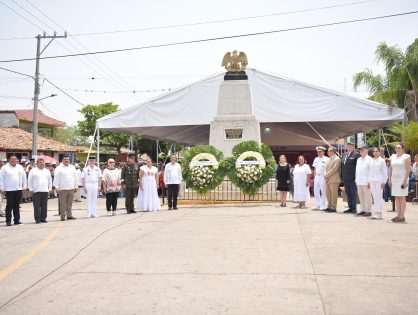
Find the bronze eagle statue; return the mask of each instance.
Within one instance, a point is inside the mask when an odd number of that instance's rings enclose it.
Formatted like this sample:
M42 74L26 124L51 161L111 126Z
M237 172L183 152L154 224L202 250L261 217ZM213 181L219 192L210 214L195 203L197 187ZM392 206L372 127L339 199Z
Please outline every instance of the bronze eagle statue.
M243 52L242 51L238 53L238 52L239 51L235 50L231 53L232 52L227 52L224 56L222 62L222 66L229 72L231 72L244 71L248 63L247 55Z

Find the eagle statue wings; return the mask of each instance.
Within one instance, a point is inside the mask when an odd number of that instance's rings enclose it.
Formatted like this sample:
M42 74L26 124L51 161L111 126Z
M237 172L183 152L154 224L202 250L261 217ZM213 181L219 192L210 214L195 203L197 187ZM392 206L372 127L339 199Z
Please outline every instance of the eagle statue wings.
M248 63L247 55L243 52L242 51L238 53L238 52L239 51L235 50L231 53L232 52L227 52L224 56L222 62L222 66L229 72L231 72L244 71Z

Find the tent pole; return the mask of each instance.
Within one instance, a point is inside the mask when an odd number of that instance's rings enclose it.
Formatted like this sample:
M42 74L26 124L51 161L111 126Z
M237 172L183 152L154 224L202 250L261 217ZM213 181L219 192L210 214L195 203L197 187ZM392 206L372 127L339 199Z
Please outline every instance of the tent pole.
M100 132L98 127L97 130L97 157L96 157L98 165L100 164Z
M156 142L156 158L157 164L158 166L158 161L159 147L159 139L157 139Z
M91 153L93 142L94 144L94 139L97 131L97 127L94 132L93 137L91 141L89 149L86 160L85 164L87 165L88 160Z
M380 151L381 145L381 129L378 129L378 145Z

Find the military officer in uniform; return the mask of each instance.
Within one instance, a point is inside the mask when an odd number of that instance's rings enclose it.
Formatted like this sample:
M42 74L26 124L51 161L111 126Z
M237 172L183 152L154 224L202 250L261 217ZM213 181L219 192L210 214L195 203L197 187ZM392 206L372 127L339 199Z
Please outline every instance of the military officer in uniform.
M326 150L324 146L317 146L316 149L318 156L314 160L312 165L315 169L314 174L315 175L314 182L314 193L316 201L316 206L314 210L326 210L326 184L324 174L325 176L325 165L329 158L324 155Z
M126 193L125 200L125 204L126 210L128 214L137 212L134 209L134 199L138 189L139 185L139 168L135 161L135 153L128 153L128 163L122 168L121 175L121 181Z
M87 208L88 213L87 218L96 218L97 199L98 195L101 189L102 173L99 167L94 164L96 159L94 156L90 156L88 161L89 161L88 165L84 168L81 176L82 180L82 184L85 192L86 192ZM78 182L76 178L76 187Z

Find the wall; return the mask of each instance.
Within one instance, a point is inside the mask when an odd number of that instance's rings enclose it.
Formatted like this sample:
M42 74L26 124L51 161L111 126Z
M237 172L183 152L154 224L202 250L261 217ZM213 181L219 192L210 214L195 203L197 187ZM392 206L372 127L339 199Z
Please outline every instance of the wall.
M19 127L19 121L16 116L17 115L13 112L0 112L0 126L3 127Z

